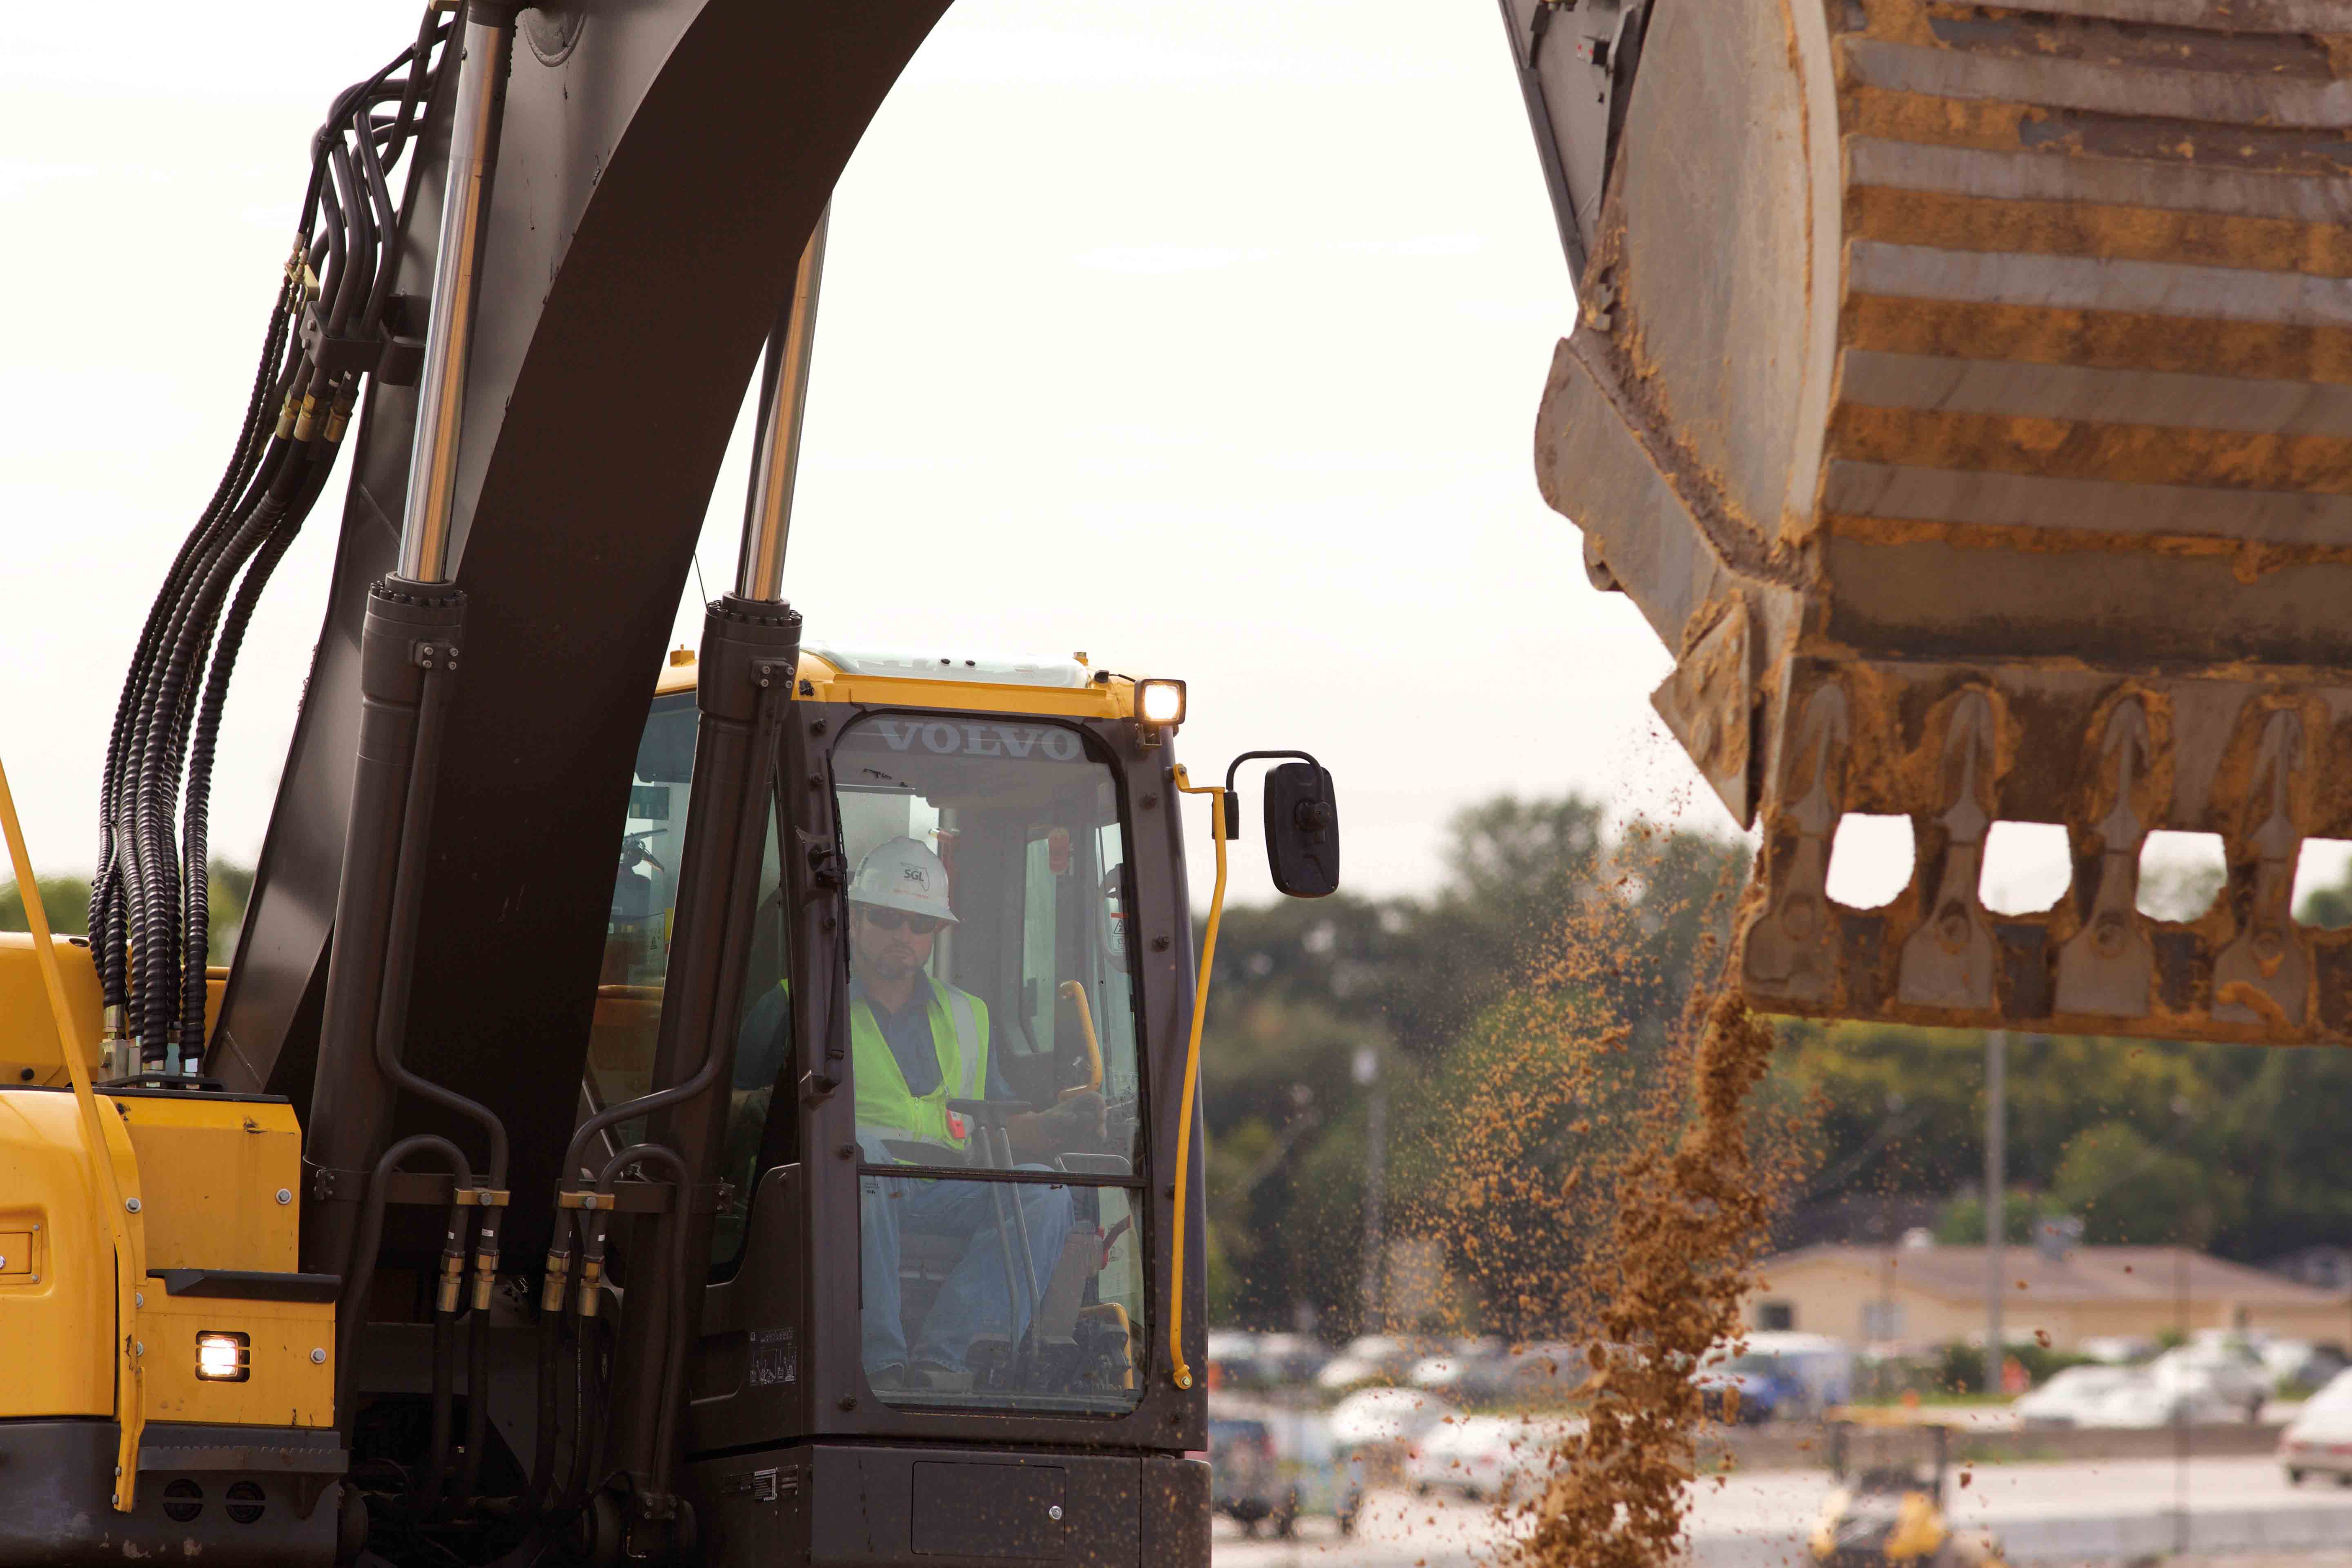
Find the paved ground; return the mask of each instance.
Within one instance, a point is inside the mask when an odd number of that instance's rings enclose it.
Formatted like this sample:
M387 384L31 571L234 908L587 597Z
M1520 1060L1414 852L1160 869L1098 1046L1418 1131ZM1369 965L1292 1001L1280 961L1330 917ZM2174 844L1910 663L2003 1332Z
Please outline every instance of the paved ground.
M2179 1545L2179 1477L2170 1461L2119 1461L1976 1467L1957 1494L1955 1522L1996 1532L2019 1562L2087 1563L2174 1555ZM2290 1488L2274 1459L2218 1458L2190 1461L2186 1484L2189 1552L2231 1568L2253 1568L2273 1559L2304 1568L2332 1563L2352 1566L2352 1490L2315 1482ZM1214 1553L1216 1568L1463 1568L1485 1559L1504 1537L1491 1510L1441 1498L1420 1499L1402 1490L1383 1490L1370 1499L1356 1538L1344 1541L1328 1521L1302 1521L1300 1540L1288 1543L1244 1541L1228 1521L1219 1521ZM1825 1478L1791 1471L1702 1482L1694 1497L1693 1568L1771 1568L1807 1562L1802 1544L1824 1490Z

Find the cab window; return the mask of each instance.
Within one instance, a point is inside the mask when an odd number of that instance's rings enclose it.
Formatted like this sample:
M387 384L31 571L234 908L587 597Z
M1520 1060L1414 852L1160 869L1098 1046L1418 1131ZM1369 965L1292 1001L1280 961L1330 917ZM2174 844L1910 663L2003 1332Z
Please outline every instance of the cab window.
M691 691L656 698L640 742L620 841L583 1088L595 1110L646 1093L649 1089L677 901L677 868L682 859L698 715ZM776 817L772 811L764 844L742 991L734 1016L740 1020L720 1176L733 1189L713 1225L712 1263L723 1269L737 1258L760 1164L762 1133L775 1080L792 1058L784 980L788 952ZM643 1121L620 1123L589 1155L593 1163L644 1135Z
M1126 936L1126 839L1116 773L1077 728L1012 719L884 712L848 725L835 747L833 773L845 867L849 996L845 1020L858 1129L864 1366L879 1398L900 1405L1119 1411L1135 1404L1144 1323L1138 1033Z

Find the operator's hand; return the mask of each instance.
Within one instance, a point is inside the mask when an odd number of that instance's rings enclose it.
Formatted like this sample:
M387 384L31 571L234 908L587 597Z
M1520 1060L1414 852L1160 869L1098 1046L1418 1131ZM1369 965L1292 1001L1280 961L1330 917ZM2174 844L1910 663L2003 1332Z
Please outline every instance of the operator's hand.
M1047 1156L1071 1151L1086 1152L1098 1148L1107 1137L1107 1110L1102 1094L1089 1089L1071 1096L1045 1110L1008 1119L1007 1128L1018 1153L1030 1156Z
M1089 1150L1097 1148L1107 1139L1107 1107L1104 1096L1096 1089L1084 1089L1060 1101L1045 1115L1055 1138L1062 1141L1064 1147Z

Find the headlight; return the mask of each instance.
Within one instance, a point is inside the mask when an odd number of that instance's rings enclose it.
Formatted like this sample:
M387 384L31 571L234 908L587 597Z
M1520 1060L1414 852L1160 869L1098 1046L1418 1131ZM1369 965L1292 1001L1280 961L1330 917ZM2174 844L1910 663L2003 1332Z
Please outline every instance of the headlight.
M1136 689L1137 716L1143 726L1153 729L1172 729L1183 722L1186 702L1186 684L1181 680L1152 679L1139 681Z
M196 1347L196 1376L202 1381L241 1382L249 1378L248 1336L243 1332L207 1331L198 1333Z

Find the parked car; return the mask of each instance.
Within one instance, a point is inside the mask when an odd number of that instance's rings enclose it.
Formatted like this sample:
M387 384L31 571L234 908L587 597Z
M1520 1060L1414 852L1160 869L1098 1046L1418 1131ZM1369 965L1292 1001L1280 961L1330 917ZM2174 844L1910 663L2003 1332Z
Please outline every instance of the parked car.
M2338 1345L2278 1337L2259 1346L2258 1352L2275 1389L2315 1393L2352 1363Z
M1263 1358L1262 1336L1243 1331L1212 1330L1206 1339L1206 1384L1211 1390L1231 1389L1246 1390L1265 1387L1268 1382Z
M1525 1344L1458 1349L1423 1359L1412 1366L1407 1380L1412 1386L1440 1391L1464 1404L1538 1403L1572 1394L1591 1373L1582 1348L1563 1343L1533 1342Z
M2086 1337L2075 1347L2081 1354L2095 1362L2113 1365L2127 1365L2145 1362L2157 1354L2159 1348L2155 1341L2138 1336L2109 1335Z
M1311 1383L1322 1367L1334 1359L1331 1350L1309 1335L1293 1332L1276 1332L1257 1336L1257 1363L1262 1376L1270 1386L1297 1386Z
M1856 1354L1844 1342L1824 1335L1787 1331L1760 1331L1748 1334L1746 1346L1747 1354L1772 1356L1803 1391L1803 1415L1818 1415L1832 1406L1845 1405L1853 1399Z
M2352 1486L2352 1370L2339 1373L2305 1403L2282 1433L2278 1453L2288 1482L2299 1486L2308 1475L2332 1476L2339 1486Z
M1212 1415L1208 1423L1213 1510L1234 1519L1247 1534L1255 1534L1258 1524L1276 1513L1278 1462L1271 1431L1263 1419Z
M2111 1399L2136 1383L2150 1382L2147 1375L2128 1367L2094 1364L2070 1367L2054 1373L2046 1383L2014 1400L2010 1407L2020 1426L2032 1428L2087 1427L2106 1425L2100 1415Z
M1291 1537L1298 1519L1311 1514L1334 1517L1343 1535L1353 1533L1365 1490L1360 1460L1341 1453L1324 1417L1308 1411L1244 1405L1223 1400L1211 1409L1209 1423L1213 1508L1234 1519L1251 1535L1263 1521L1279 1537Z
M1372 1384L1391 1384L1401 1382L1411 1366L1426 1353L1426 1347L1391 1335L1365 1335L1349 1342L1338 1355L1328 1362L1315 1374L1316 1386L1335 1392Z
M1330 1436L1345 1451L1352 1452L1377 1446L1409 1444L1439 1421L1456 1414L1456 1407L1444 1397L1429 1391L1400 1388L1373 1388L1358 1391L1341 1401L1328 1415Z
M2244 1344L2212 1342L2179 1346L2157 1357L2147 1367L2158 1387L2172 1394L2201 1389L2221 1404L2235 1408L2249 1423L2256 1421L2272 1391L2271 1378L2259 1357Z
M2082 1425L2112 1428L2155 1428L2183 1423L2193 1426L2221 1424L2243 1418L2243 1405L2210 1384L2191 1381L2166 1383L2139 1369L2130 1369L2130 1377L2103 1398L2091 1416Z
M1444 1351L1423 1358L1411 1365L1406 1380L1412 1386L1439 1390L1469 1397L1477 1397L1487 1379L1482 1374L1507 1353L1506 1342L1495 1336L1461 1340Z
M1693 1377L1706 1397L1706 1412L1711 1418L1720 1415L1741 1425L1759 1425L1775 1418L1802 1415L1806 1402L1803 1388L1776 1357L1745 1354L1703 1364Z
M1542 1420L1517 1416L1472 1415L1443 1421L1428 1429L1407 1452L1403 1477L1420 1496L1442 1489L1458 1491L1467 1501L1508 1500L1545 1474L1559 1441L1571 1430L1581 1429L1581 1421Z

